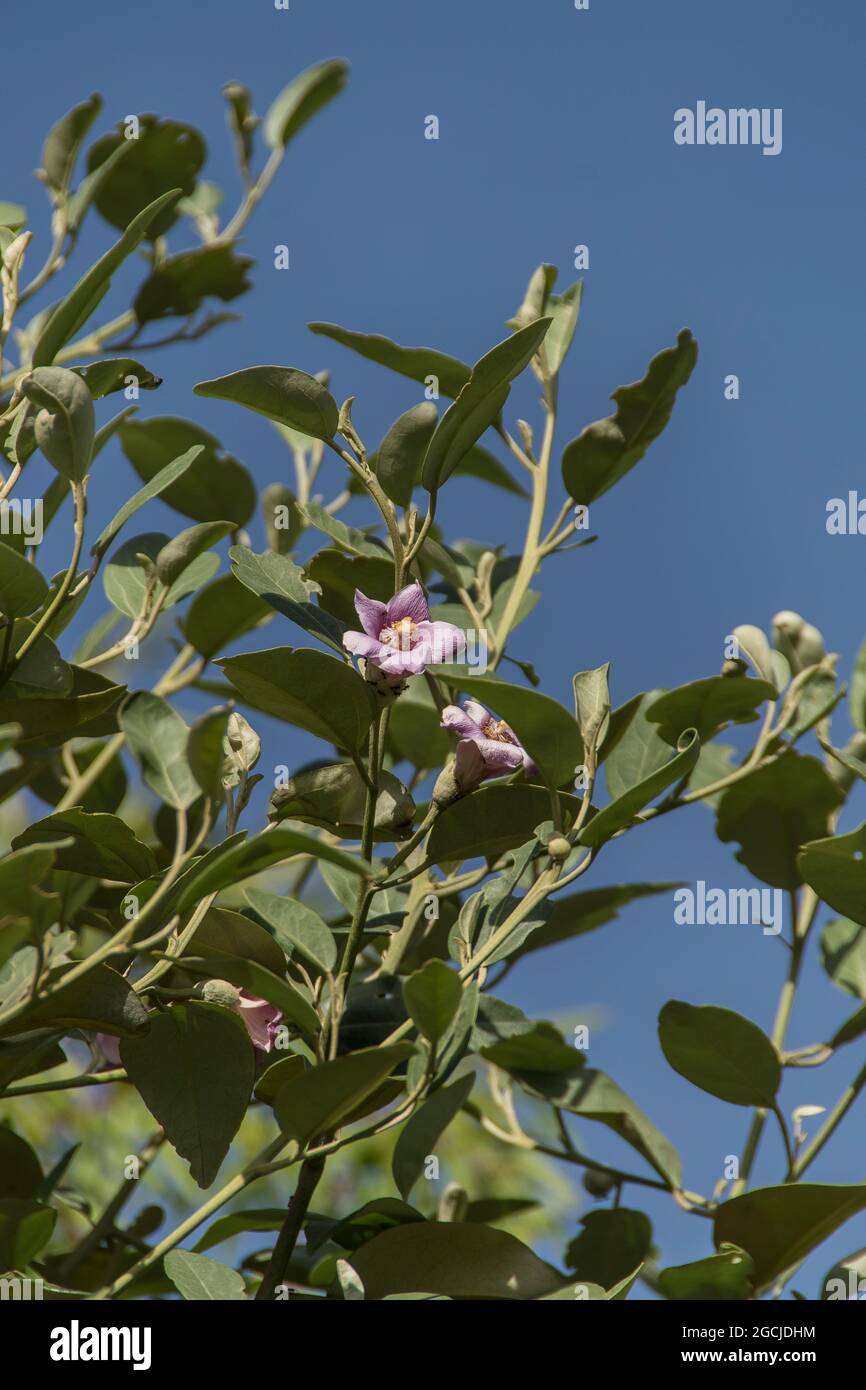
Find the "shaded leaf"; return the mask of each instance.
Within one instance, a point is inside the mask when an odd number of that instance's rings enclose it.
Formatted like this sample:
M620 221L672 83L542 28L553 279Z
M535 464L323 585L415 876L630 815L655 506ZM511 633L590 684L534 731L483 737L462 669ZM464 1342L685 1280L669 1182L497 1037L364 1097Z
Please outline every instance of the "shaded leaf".
M675 347L665 349L652 359L643 380L617 389L611 397L617 405L616 414L587 426L578 437L567 445L562 456L562 474L566 489L575 502L588 505L609 490L639 462L652 442L658 437L669 421L678 391L689 379L697 359L697 345L689 330L681 330Z
M235 1013L216 1005L195 1002L178 1004L154 1016L149 1033L141 1039L124 1039L121 1044L121 1061L144 1102L178 1153L189 1162L191 1177L203 1189L213 1182L245 1113L254 1080L254 1053L243 1023Z
M658 1027L660 1044L668 1062L677 1072L698 1087L723 1100L738 1105L770 1107L774 1104L782 1073L780 1060L775 1047L759 1027L738 1013L714 1006L694 1006L675 1000L665 1004L660 1013Z

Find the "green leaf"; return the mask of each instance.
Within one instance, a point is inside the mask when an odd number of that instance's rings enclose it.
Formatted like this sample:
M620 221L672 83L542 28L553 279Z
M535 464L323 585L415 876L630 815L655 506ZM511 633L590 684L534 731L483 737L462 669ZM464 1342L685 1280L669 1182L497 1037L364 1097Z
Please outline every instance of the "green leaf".
M759 1027L738 1013L714 1006L694 1006L672 999L660 1011L658 1029L661 1048L671 1067L693 1084L715 1096L732 1104L765 1107L773 1106L782 1076L781 1064L776 1048Z
M602 1123L615 1132L641 1154L664 1180L677 1188L681 1185L681 1163L677 1152L642 1111L608 1075L596 1069L585 1068L576 1075L565 1076L536 1073L518 1075L519 1083L531 1094L576 1115Z
M855 728L862 731L866 729L866 640L864 640L858 652L851 678L849 693L849 708L851 721Z
M538 765L543 776L554 787L564 783L573 784L577 766L582 763L584 749L579 726L571 714L558 702L536 690L510 684L493 676L476 676L455 673L454 667L432 667L435 673L454 684L456 688L476 698L493 710L510 725L518 739Z
M866 1000L866 928L843 917L826 924L822 932L820 941L822 964L827 974L840 988L862 1000Z
M506 1034L498 1041L486 1043L479 1048L480 1055L501 1069L522 1078L549 1073L561 1078L563 1074L572 1074L583 1069L586 1061L582 1054L566 1043L559 1030L546 1021L526 1021L527 1028L513 1031L499 1019L496 1030ZM485 1026L489 1030L489 1018Z
M266 142L271 149L285 148L295 136L319 111L339 94L348 82L349 66L344 60L330 60L308 68L291 82L274 101L264 118L263 131Z
M223 377L199 383L194 388L194 394L233 402L319 440L330 441L338 429L339 414L336 402L324 386L315 378L297 369L278 366L258 366L240 370Z
M186 1301L246 1301L245 1285L242 1276L214 1259L182 1249L176 1249L169 1252L164 1259L165 1273Z
M513 478L506 467L489 451L481 445L475 445L457 466L452 477L464 476L471 477L490 483L511 494L525 498L529 496L525 488Z
M438 817L428 839L427 852L431 862L440 865L481 857L492 859L523 844L533 832L534 827L550 817L550 798L546 789L523 784L503 785L485 787L456 802ZM559 796L564 819L574 818L580 805L576 798Z
M147 1032L150 1025L150 1017L138 997L125 978L105 965L101 964L79 978L64 986L63 977L67 967L49 972L47 984L56 991L50 998L38 1002L29 1008L26 1014L5 1027L16 1033L54 1027L91 1029L129 1038Z
M404 412L389 429L378 449L373 465L382 488L390 499L404 508L409 505L421 463L437 423L437 411L434 402L424 401Z
M512 1235L488 1226L462 1223L405 1223L383 1232L354 1252L351 1263L362 1281L368 1301L402 1294L427 1293L451 1298L521 1300L534 1299L554 1290L563 1283L562 1276Z
M244 294L251 286L246 274L254 263L251 258L238 255L231 244L214 243L166 257L148 277L137 292L132 306L139 325L173 316L189 317L197 311L205 299L211 297L227 303Z
M402 1198L407 1202L413 1187L423 1173L427 1157L432 1155L441 1136L458 1113L472 1090L475 1080L475 1073L470 1073L447 1087L441 1087L430 1095L412 1115L400 1134L392 1154L392 1173L395 1184Z
M93 400L97 400L133 385L139 390L156 390L162 383L162 378L156 376L136 360L129 358L111 358L78 366L72 369L86 384Z
M163 212L175 203L180 191L175 187L157 197L132 218L118 242L97 261L51 313L34 348L33 367L40 367L50 364L62 348L93 313L110 287L112 275L149 232L158 236L157 227Z
M643 379L636 383L618 388L612 395L617 407L616 414L591 424L565 448L562 459L563 480L568 493L577 503L588 505L609 490L638 463L669 421L679 388L687 383L697 360L697 345L691 333L684 329L679 333L676 347L665 349L653 358Z
M727 789L719 803L716 827L717 836L724 842L737 841L741 847L735 857L756 877L779 889L796 890L801 882L797 853L805 843L827 833L831 816L845 798L819 761L788 750L777 759Z
M238 638L262 623L264 619L272 615L272 607L238 581L233 573L219 576L196 594L183 619L183 632L186 639L201 655L210 659Z
M8 227L17 232L27 221L26 209L21 205L0 199L0 226Z
M230 548L229 557L235 579L275 609L342 655L342 628L330 614L312 603L313 595L321 590L317 584L305 578L302 569L286 555L269 550L258 556L246 546L237 545Z
M861 926L866 926L866 823L848 834L832 836L805 844L797 859L797 864L803 879L825 903Z
M751 663L759 678L779 689L784 682L780 682L777 677L776 659L781 655L772 651L765 633L759 628L750 624L745 624L735 627L731 635L734 639L741 658Z
M0 543L0 611L8 616L13 617L32 613L43 605L48 595L48 585L37 567L6 544Z
M754 1289L752 1259L745 1251L735 1246L726 1246L719 1254L686 1264L667 1268L661 1271L658 1278L660 1290L667 1299L675 1301L742 1301L750 1298Z
M125 693L125 688L107 680L96 673L72 666L73 688L69 695L62 698L20 698L16 695L0 698L0 725L15 723L21 726L23 740L37 739L41 742L59 735L67 735L74 729L91 725L92 721L110 713Z
M312 332L326 337L357 352L363 357L422 384L431 376L437 378L439 391L447 397L456 398L469 379L472 368L454 357L426 347L405 348L382 336L360 333L326 322L313 322L307 325Z
M223 766L225 758L224 745L230 711L229 707L217 707L200 717L190 728L186 748L186 761L198 786L207 798L218 804L223 799Z
M196 445L167 465L139 490L121 507L101 533L92 549L92 554L98 557L103 555L125 523L147 502L163 492L190 468L202 451L202 445Z
M56 847L42 843L36 843L4 855L0 861L0 901L3 905L3 915L29 917L32 909L32 891L44 881L55 860Z
M290 1051L279 1060L266 1067L257 1080L255 1091L256 1098L266 1104L272 1105L281 1087L289 1080L305 1071L308 1065L303 1056ZM281 1214L281 1220L277 1222L277 1227L282 1224L282 1219L285 1215L285 1209ZM201 1245L202 1250L208 1247Z
M217 1219L197 1241L196 1252L203 1252L226 1240L247 1232L278 1231L285 1220L286 1207L265 1209L247 1209L234 1212Z
M38 367L20 382L20 388L31 403L37 407L34 429L37 444L53 467L70 482L80 483L89 471L95 436L95 413L90 392L78 374L61 367Z
M588 748L592 746L597 750L602 746L609 725L610 699L608 679L609 662L600 667L575 674L573 681L576 720L580 730L584 746Z
M282 1133L302 1144L339 1128L346 1118L368 1097L374 1094L393 1069L408 1058L414 1050L411 1043L397 1043L386 1047L362 1049L316 1067L288 1081L278 1092L274 1102L274 1108Z
M134 883L149 877L157 868L151 849L139 840L125 821L112 814L88 812L78 808L72 808L36 821L12 840L13 849L30 845L50 845L54 848L56 867L62 870L129 883Z
M322 608L314 609L309 621L313 622L326 620L335 634L333 640L335 647L339 641L342 652L342 637L345 626L357 629L358 618L354 605L354 589L359 589L369 597L385 602L393 596L394 569L392 560L370 556L348 556L336 549L327 548L318 552L305 568L308 578L320 592ZM301 622L300 616L294 620Z
M337 545L353 554L371 556L379 558L390 557L380 541L369 537L364 531L348 526L337 518L331 516L319 502L308 501L302 505L298 504L298 512L305 523L312 526L331 538Z
M42 1170L38 1157L26 1140L4 1125L0 1127L0 1200L33 1198L38 1195L44 1181Z
M524 327L485 354L473 367L469 379L438 424L425 454L421 478L423 486L431 493L436 491L447 479L484 432L497 418L508 394L511 381L525 369L540 346L551 320L541 319Z
M74 107L51 128L43 146L42 157L42 168L47 186L56 194L65 194L69 189L77 158L89 129L102 109L102 98L94 93L90 98Z
M708 741L730 722L749 722L756 717L756 711L763 702L776 700L776 688L767 682L743 676L717 676L696 681L665 694L647 706L646 717L650 723L659 725L659 734L672 747L684 729L696 728L702 741Z
M206 145L199 132L190 125L145 114L140 117L139 128L136 138L128 139L124 122L95 142L87 153L87 171L91 175L127 144L132 148L111 170L100 187L94 200L99 213L114 226L122 229L142 214L142 210L165 198L164 203L150 220L147 233L151 241L163 236L174 223L179 213L177 197L191 195L206 157Z
M321 973L333 972L337 961L337 952L335 939L330 929L318 914L298 900L254 889L247 889L245 895L252 908L273 930L277 940L288 954L296 952Z
M608 793L612 800L617 800L634 786L666 765L670 757L670 748L660 736L656 727L648 721L646 711L664 691L653 690L636 696L612 712L602 756Z
M552 316L552 323L545 340L544 353L548 369L552 375L559 371L572 343L580 311L583 287L583 281L578 281L567 289L562 295L548 294L544 306L544 312Z
M207 979L224 979L251 994L268 1001L281 1011L285 1019L298 1027L312 1039L316 1038L320 1030L320 1023L316 1012L297 988L284 978L273 973L253 959L234 957L222 954L213 957L195 956L185 953L180 967L193 977Z
M0 1268L5 1271L21 1270L26 1268L50 1239L54 1229L57 1213L53 1208L32 1200L9 1198L0 1200Z
M848 1219L866 1207L866 1184L837 1185L801 1183L751 1190L722 1204L715 1215L714 1236L717 1247L729 1242L747 1251L753 1260L756 1283L759 1291L802 1260Z
M236 836L216 847L193 864L178 881L178 895L176 910L182 912L193 906L204 897L235 885L273 865L300 854L308 854L319 860L329 861L360 877L372 874L372 866L359 857L315 837L287 827L273 827L247 840Z
M169 588L196 558L214 546L234 529L234 523L230 521L212 521L198 524L179 533L162 548L155 560L156 573L163 584Z
M435 1044L444 1036L453 1020L462 999L463 989L459 975L442 961L434 958L429 960L417 971L403 981L403 997L409 1014L424 1037Z
M256 489L248 470L224 450L218 439L198 425L177 417L168 416L124 423L119 430L121 446L143 483L150 483L175 459L196 447L190 468L162 489L163 501L175 510L197 522L232 520L237 528L247 525L256 508Z
M237 911L211 907L197 928L190 944L190 953L212 956L222 955L255 961L273 974L284 977L286 970L286 953L270 933L250 918Z
M375 714L374 700L368 686L354 670L324 653L307 649L275 648L222 659L217 662L233 685L255 707L352 752L359 749L368 732Z
M181 717L166 700L147 691L140 691L129 697L124 703L118 715L118 723L149 787L167 804L177 810L187 810L199 796L200 790L187 761L186 752L189 730Z
M254 1051L241 1018L216 1004L197 1003L177 1004L153 1017L149 1033L142 1039L123 1039L120 1050L123 1065L149 1111L165 1131L167 1139L190 1166L190 1173L197 1185L205 1189L213 1182L245 1113L254 1079Z
M439 713L425 684L419 681L413 684L391 708L387 734L390 748L393 752L396 761L406 760L418 768L438 768L443 765L452 748L452 740L440 724Z
M652 1228L650 1220L643 1212L622 1207L592 1211L581 1218L581 1232L568 1244L564 1262L574 1271L578 1280L596 1283L606 1289L611 1289L644 1262L650 1254L652 1245Z
M676 755L662 767L634 786L595 815L585 824L578 837L578 843L596 848L610 838L615 832L631 822L635 815L670 786L682 780L696 763L700 748L700 740L695 729L685 730L678 741Z

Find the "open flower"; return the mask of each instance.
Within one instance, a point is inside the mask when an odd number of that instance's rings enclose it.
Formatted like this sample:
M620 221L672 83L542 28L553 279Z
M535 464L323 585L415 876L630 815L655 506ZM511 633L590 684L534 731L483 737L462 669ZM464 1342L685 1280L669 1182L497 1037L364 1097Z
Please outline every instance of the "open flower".
M461 793L472 790L480 781L522 768L531 775L538 772L537 766L520 743L514 732L506 722L498 719L480 702L470 699L465 701L462 708L452 705L446 706L441 715L441 726L460 735L455 757L454 776Z
M451 662L465 647L465 634L451 623L430 620L427 604L420 584L416 582L404 588L386 604L355 591L354 604L364 631L347 631L343 638L344 645L349 652L366 660L388 677L402 678L410 675L423 673L427 665Z
M272 1050L278 1029L283 1019L282 1011L267 1001L250 993L244 989L240 989L237 1007L239 1013L254 1047L266 1053Z

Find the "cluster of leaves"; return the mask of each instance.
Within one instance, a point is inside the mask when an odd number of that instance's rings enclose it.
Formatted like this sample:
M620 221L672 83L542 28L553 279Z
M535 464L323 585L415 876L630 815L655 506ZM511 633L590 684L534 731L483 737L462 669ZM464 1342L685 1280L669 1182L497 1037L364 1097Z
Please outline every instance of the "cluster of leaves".
M539 598L532 586L547 556L583 545L587 510L636 465L666 425L698 354L688 330L613 396L615 414L588 426L561 451L564 502L546 531L560 377L578 321L581 285L556 293L554 267L538 267L505 338L476 362L319 322L312 331L426 387L424 400L401 416L371 452L323 377L287 366L250 366L198 385L197 395L231 402L274 422L291 452L294 488L280 480L262 491L211 434L187 419L119 415L98 428L94 403L122 388L156 389L159 379L126 355L150 320L180 318L169 341L199 337L224 315L198 316L206 299L233 300L247 285L235 240L300 128L343 87L346 66L332 61L303 74L275 101L262 126L270 157L254 178L256 118L246 89L226 88L244 192L239 210L220 232L217 190L200 179L205 143L193 128L149 116L90 145L82 183L70 186L99 98L76 107L48 136L41 173L54 209L54 247L29 287L19 277L30 237L22 208L0 203L5 338L14 330L20 361L0 380L6 511L37 450L58 473L42 500L46 527L70 493L74 515L68 568L45 578L25 537L4 527L0 552L2 794L48 805L0 858L0 1093L9 1104L34 1092L132 1084L159 1128L138 1143L143 1169L171 1145L202 1189L213 1185L250 1106L268 1116L269 1142L196 1211L159 1239L147 1217L120 1225L135 1183L127 1174L105 1211L70 1245L51 1241L74 1152L49 1173L13 1126L0 1129L0 1267L45 1278L56 1297L270 1298L289 1283L300 1297L624 1298L639 1276L667 1299L749 1298L785 1283L807 1254L866 1202L866 1187L801 1181L866 1080L866 1068L810 1144L776 1102L783 1069L817 1064L866 1033L866 830L833 834L851 785L866 777L866 659L852 681L853 742L835 748L829 721L843 693L819 635L795 615L780 615L773 637L743 625L721 673L612 706L607 667L575 673L570 707L541 692L533 667L508 653L511 636ZM550 1021L530 1019L493 990L525 956L611 923L624 905L677 887L639 883L566 892L621 835L700 800L713 807L719 835L758 880L791 895L789 976L773 1039L731 1010L671 1000L658 1021L667 1061L695 1087L755 1112L739 1178L706 1197L684 1186L679 1153L636 1102ZM515 1150L538 1152L584 1171L586 1189L601 1201L553 1267L500 1225L528 1202L445 1188L433 1212L418 1186L444 1133L459 1114ZM446 662L397 682L347 653L356 590L382 605L413 583L435 598L432 619L487 634L487 669ZM529 500L523 549L448 542L435 519L440 490L462 471ZM785 1051L789 1006L820 902L845 915L823 931L824 966L859 1007L827 1043ZM465 696L496 713L495 736L524 745L528 769L460 785L444 710ZM314 1197L325 1165L344 1147L399 1130L379 1196L347 1214L317 1212ZM711 1223L715 1248L696 1264L660 1269L648 1216L619 1202L623 1187L658 1189ZM264 715L319 739L322 755L276 784L264 829L248 830ZM61 300L18 329L18 309L64 265L91 205L122 235ZM117 439L142 484L85 551L88 483L108 440ZM175 608L177 657L149 691L104 675ZM79 338L124 260L145 245L151 268L126 315ZM578 1150L568 1117L605 1128L634 1150L636 1171L619 1170ZM781 1186L747 1189L767 1114L779 1120L788 1162ZM530 370L541 388L542 431L505 422L512 382ZM282 1173L293 1188L287 1207L219 1211L258 1181ZM238 1232L276 1234L239 1272L203 1252ZM101 576L107 607L69 658L60 639ZM189 523L175 535L127 532L138 511L157 496ZM123 817L130 764L158 804L144 828ZM247 650L245 641L275 619L302 643ZM181 691L205 692L219 702L189 725L175 706ZM744 756L717 737L762 715L756 743ZM192 219L202 245L169 254L166 237L180 218ZM329 502L313 491L328 450L338 462L339 486ZM367 498L373 520L361 529L338 519L350 498ZM246 1024L248 1004L267 1012L277 1045ZM74 1073L63 1046L87 1040L93 1055ZM257 553L246 531L260 502L266 545ZM212 1216L194 1251L180 1245ZM815 735L824 761L797 746Z

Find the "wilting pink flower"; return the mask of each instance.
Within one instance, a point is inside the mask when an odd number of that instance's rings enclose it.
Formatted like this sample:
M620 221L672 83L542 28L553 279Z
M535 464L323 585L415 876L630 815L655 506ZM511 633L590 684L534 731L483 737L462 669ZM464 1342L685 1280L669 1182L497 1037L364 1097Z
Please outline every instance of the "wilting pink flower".
M252 994L244 989L239 989L238 1009L251 1041L256 1048L267 1053L272 1050L277 1031L283 1017L281 1010L265 1000Z
M342 641L349 652L365 659L389 677L402 677L423 673L427 665L449 662L464 649L466 640L463 632L451 623L430 620L428 608L421 586L417 582L405 587L386 604L363 595L359 589L355 591L354 604L364 631L347 631Z
M462 708L452 705L444 707L441 717L441 726L460 735L455 757L454 776L460 790L465 792L474 788L480 781L522 768L529 774L537 774L538 768L507 723L498 719L480 702L470 699L465 701Z

